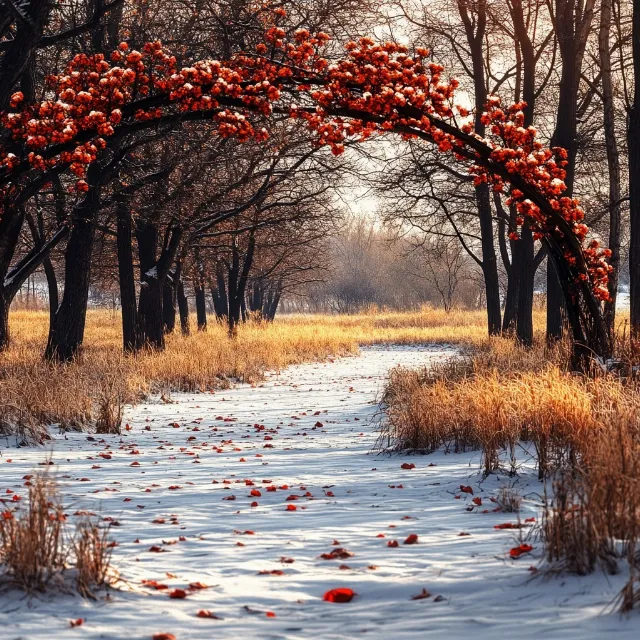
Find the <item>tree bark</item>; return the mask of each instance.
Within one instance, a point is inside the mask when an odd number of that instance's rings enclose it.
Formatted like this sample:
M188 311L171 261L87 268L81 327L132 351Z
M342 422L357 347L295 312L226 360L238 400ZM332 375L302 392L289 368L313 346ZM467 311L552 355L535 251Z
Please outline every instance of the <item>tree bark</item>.
M615 126L615 111L612 80L610 48L610 36L612 9L612 0L601 0L601 16L599 34L599 51L602 80L602 93L604 130L609 178L609 248L611 252L610 263L614 270L609 275L608 285L610 300L605 305L604 315L611 335L613 336L615 329L615 314L619 280L621 237L621 213L620 209L621 191L620 163L618 153Z
M97 181L101 167L95 163L89 167L87 179L89 183L89 190L83 200L76 208L73 214L73 226L65 253L65 272L63 297L51 324L44 358L61 362L67 362L74 358L83 343L91 270L91 265L95 234L95 217L100 205L100 185Z
M629 260L630 282L630 313L631 335L634 340L640 339L640 82L635 82L633 104L628 113L628 126L627 135L629 155L630 212L630 249ZM640 78L640 0L634 0L633 5L632 32L633 64L635 78Z
M562 63L556 125L551 141L551 147L562 147L568 152L565 181L567 188L564 196L572 197L574 183L577 148L577 101L580 75L586 42L593 16L593 8L594 0L586 0L583 7L576 11L576 0L556 0L555 27ZM547 341L555 341L563 335L564 319L567 313L565 298L562 294L563 283L558 280L557 270L552 259L548 260L547 273Z
M176 318L176 288L170 276L167 276L163 288L163 329L165 334L169 334L173 332L175 328Z
M197 278L194 283L195 295L196 312L198 331L207 331L206 297L205 290L198 278Z
M185 294L183 281L180 277L178 281L177 290L177 300L179 311L181 327L181 332L183 336L187 336L190 334L188 301Z
M134 351L138 343L137 336L137 319L135 279L134 274L132 243L132 224L129 204L125 202L119 202L117 208L117 252L123 335L123 347L126 352Z
M164 281L160 279L158 271L157 258L158 230L156 224L142 220L138 220L136 226L136 237L138 246L140 269L140 291L138 303L137 322L137 348L148 347L160 350L164 348L163 311L163 289Z
M9 310L11 302L6 296L4 292L0 290L0 351L6 350L10 344L9 321Z
M475 194L479 217L482 253L482 269L485 283L488 327L489 335L499 335L502 329L501 306L496 253L494 243L493 220L491 206L489 185L483 183L475 187ZM476 113L475 118L475 131L480 137L485 135L485 125L480 121L487 99L487 91L485 82L484 55L483 49L486 26L486 0L481 0L471 7L468 3L458 0L458 10L464 25L468 44L471 54Z

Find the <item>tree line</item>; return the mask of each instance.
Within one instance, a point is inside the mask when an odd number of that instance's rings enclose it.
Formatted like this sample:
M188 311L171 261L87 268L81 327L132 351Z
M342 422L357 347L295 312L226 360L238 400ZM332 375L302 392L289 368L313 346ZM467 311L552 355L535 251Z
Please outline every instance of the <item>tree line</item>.
M533 283L536 271L547 258L548 337L559 337L567 320L578 338L593 334L607 342L596 320L601 311L588 288L572 284L576 259L585 278L589 267L578 244L565 244L570 234L551 204L558 202L571 211L570 195L581 194L589 220L602 236L608 231L612 267L604 311L609 334L614 323L625 201L631 209L630 274L633 331L640 326L640 308L634 227L634 99L632 74L637 52L633 7L605 1L507 2L388 3L330 2L261 4L242 1L181 3L81 0L55 5L42 1L4 0L0 24L0 111L8 111L17 92L29 104L52 92L47 82L72 55L110 53L125 44L123 52L160 39L175 44L174 60L227 59L262 43L264 29L276 29L273 44L281 41L272 16L279 13L287 29L302 25L331 34L338 43L381 24L430 48L429 52L459 77L473 117L472 131L430 118L425 128L405 130L405 141L375 149L363 144L360 154L368 168L382 161L383 172L369 171L374 188L386 198L388 220L454 239L483 273L489 333L515 331L521 342L532 342ZM264 140L214 135L199 112L167 114L151 125L143 119L111 135L105 149L82 148L91 158L83 180L75 182L72 163L47 170L32 165L3 192L3 214L0 220L0 345L9 341L8 308L17 290L36 269L44 269L50 292L51 328L45 355L66 361L81 347L92 268L117 266L125 348L163 347L165 332L174 328L177 307L186 331L184 277L193 283L200 326L204 326L203 293L209 286L217 313L226 319L232 332L249 310L269 314L289 278L302 278L319 264L313 245L325 237L337 214L331 196L346 161L308 143L319 138L340 152L348 126L331 123L330 136L323 133L325 125L305 107L297 115L308 122L311 133L277 112L264 121ZM535 122L540 136L566 152L561 163L567 204L495 158L483 138L498 130L503 139L513 117L524 132ZM339 118L350 118L367 137L380 123L378 111L359 111L361 95L330 105ZM418 143L421 137L479 164L475 178L448 157ZM523 107L507 117L495 106L490 118L482 111L494 93ZM399 130L416 120L415 108L396 102L392 126ZM541 235L522 207L525 200L554 223ZM628 150L618 143L623 100L627 100ZM607 194L602 195L602 180L593 188L593 174L601 165L607 169ZM501 308L498 255L507 274L505 305ZM498 181L517 184L507 199L501 195ZM620 168L629 158L628 198ZM436 111L447 120L451 117L439 96ZM4 147L12 149L11 131L3 130ZM15 153L3 159L15 174ZM242 131L236 117L223 125ZM532 138L518 144L537 146ZM61 252L61 266L51 257Z

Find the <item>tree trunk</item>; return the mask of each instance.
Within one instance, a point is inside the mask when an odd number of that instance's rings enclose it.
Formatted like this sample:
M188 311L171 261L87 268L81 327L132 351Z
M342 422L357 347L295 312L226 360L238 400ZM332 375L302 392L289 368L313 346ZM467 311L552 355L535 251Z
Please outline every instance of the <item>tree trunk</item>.
M184 284L182 278L179 278L177 286L177 300L179 311L182 335L187 337L190 333L188 301L184 289Z
M629 172L630 198L630 244L629 263L630 285L630 315L631 335L634 340L640 340L640 101L635 103L629 111L628 126ZM637 69L640 73L640 64ZM640 7L637 12L640 14Z
M214 306L218 319L221 320L229 316L229 308L228 293L225 278L225 270L224 263L219 259L216 264L216 296L214 300Z
M629 260L630 282L630 313L631 335L634 340L640 339L640 82L636 82L634 88L634 96L633 105L628 114L628 130L627 135L629 156L630 212L630 249ZM634 0L633 5L632 37L633 57L633 65L635 78L640 78L640 0Z
M481 184L475 187L475 194L479 217L482 253L482 269L485 283L488 325L489 335L500 335L502 326L501 306L497 262L494 240L493 223L489 185ZM485 133L485 126L481 118L487 98L487 90L485 82L484 45L487 17L485 0L472 4L458 0L457 7L465 28L465 32L471 55L476 114L474 124L476 133L483 137Z
M163 325L163 283L156 277L146 277L141 284L138 307L139 347L147 346L154 349L163 350L165 345Z
M163 287L163 329L166 334L172 333L175 329L176 317L176 289L171 279L168 276L165 280Z
M568 151L565 182L567 189L563 196L572 197L574 183L577 148L577 104L579 83L586 40L593 15L593 5L588 1L578 15L575 0L556 0L555 26L562 63L559 94L555 129L551 139L551 147L561 147ZM558 280L557 270L553 264L553 260L548 260L547 273L547 341L553 341L562 336L564 319L567 315L567 306L564 305L565 297L562 293L564 283Z
M120 202L117 208L117 252L123 335L123 347L125 351L134 351L138 345L137 334L137 322L136 295L132 246L132 227L130 207L128 203Z
M552 259L547 259L547 309L546 318L547 326L546 331L547 341L550 342L556 341L562 337L565 321L564 294L556 270L555 264Z
M51 324L44 358L66 363L75 357L83 342L90 282L91 266L95 234L94 220L100 204L100 184L96 182L100 171L100 166L96 163L90 166L88 173L89 190L84 199L77 207L73 216L73 226L65 253L65 272L63 297Z
M139 253L140 273L140 290L137 317L137 349L146 346L160 350L164 348L163 311L163 289L164 281L159 277L157 259L158 230L156 224L138 219L136 229L136 235Z
M533 235L529 225L525 222L522 229L520 238L516 243L522 243L518 250L521 254L519 268L520 282L518 288L518 307L516 327L516 333L518 341L525 346L532 346L533 342L533 294L535 270L534 259L534 246Z
M621 188L620 164L617 146L615 126L615 111L613 95L610 49L610 37L612 6L612 0L602 0L599 36L599 51L602 74L602 95L604 122L604 130L609 178L609 215L610 221L609 230L609 248L611 252L610 263L613 268L613 272L609 274L609 292L610 300L605 303L605 320L612 337L615 331L615 312L619 280L621 236L621 214L620 210Z
M207 331L206 297L205 290L198 278L194 283L195 293L195 299L198 331Z
M9 311L11 300L7 299L4 293L0 290L0 351L6 350L10 344L9 321Z

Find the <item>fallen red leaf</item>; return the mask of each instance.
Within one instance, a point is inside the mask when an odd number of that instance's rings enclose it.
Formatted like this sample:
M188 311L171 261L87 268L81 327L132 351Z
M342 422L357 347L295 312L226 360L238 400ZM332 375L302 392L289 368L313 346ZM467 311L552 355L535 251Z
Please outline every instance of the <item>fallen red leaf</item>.
M84 623L84 619L83 618L79 618L75 620L70 620L70 626L73 628L80 626Z
M191 582L193 583L189 583L189 588L195 590L200 590L209 588L208 585L204 584L200 582Z
M411 534L405 539L403 544L409 545L412 544L417 544L418 542L418 538L417 534Z
M173 599L182 599L186 598L187 594L185 590L181 589L174 589L169 593L169 597Z
M220 619L220 618L208 610L199 610L197 614L196 615L201 618L216 619Z
M431 595L424 587L421 592L421 593L411 597L411 600L419 600L429 598Z
M323 597L324 601L336 603L347 603L351 601L353 597L357 595L352 589L343 587L341 588L337 588L326 592Z
M533 547L527 544L522 544L517 547L512 548L510 551L510 556L513 558L518 558L522 555L528 553L533 550Z

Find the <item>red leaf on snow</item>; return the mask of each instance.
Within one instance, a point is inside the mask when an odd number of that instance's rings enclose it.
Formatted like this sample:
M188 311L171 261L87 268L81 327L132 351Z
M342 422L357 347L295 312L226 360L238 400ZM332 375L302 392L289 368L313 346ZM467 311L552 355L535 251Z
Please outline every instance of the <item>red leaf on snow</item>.
M410 470L415 468L415 464L411 463L403 463L401 466L402 469Z
M169 593L169 597L173 599L182 599L186 598L187 594L185 590L181 589L175 589Z
M158 590L163 590L168 589L168 585L157 582L159 581L153 580L144 580L143 578L142 583L145 587L152 588Z
M157 633L152 636L152 640L176 640L176 638L174 634L168 633Z
M480 506L482 505L482 499L479 497L474 497L472 501L475 505Z
M395 540L391 540L387 542L387 547L392 547L394 548L399 546L397 541Z
M346 559L355 555L342 547L334 548L331 552L321 554L321 558L326 560L341 559Z
M527 544L522 544L517 547L512 548L510 551L510 556L513 558L518 558L522 555L528 553L533 550L533 547Z
M297 509L297 507L296 506L292 504L288 504L286 510L289 511L296 511Z
M192 582L194 583L189 583L189 588L195 590L200 590L209 588L209 586L203 583L199 582Z
M416 534L411 534L405 539L403 544L409 545L412 544L417 544L418 542L418 535Z
M522 527L522 525L521 524L509 523L501 523L503 524L494 525L494 529L502 530L507 529L518 529Z
M274 612L270 611L266 611L265 613L266 617L271 618L275 618L276 616L276 614Z
M258 572L258 575L275 575L280 576L284 575L284 571L282 570L276 569L274 570L262 570Z
M421 592L421 593L411 597L411 600L419 600L429 598L431 595L424 587Z
M79 619L69 621L70 623L71 628L74 628L80 626L84 623L84 619L82 618L77 618Z
M208 610L199 610L197 614L196 615L201 618L216 619L220 619L220 618Z
M473 490L471 486L468 486L460 485L460 487L459 487L461 492L466 493L473 495Z
M353 597L357 595L352 589L343 587L341 588L337 588L326 592L323 597L324 601L335 603L347 603L351 601Z

